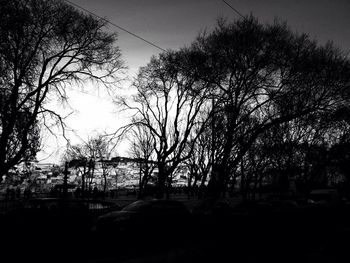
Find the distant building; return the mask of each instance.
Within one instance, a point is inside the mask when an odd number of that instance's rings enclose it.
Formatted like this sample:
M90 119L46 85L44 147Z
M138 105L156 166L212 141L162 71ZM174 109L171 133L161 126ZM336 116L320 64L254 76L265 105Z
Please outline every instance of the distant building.
M107 160L99 160L94 163L94 168L93 177L89 174L85 174L85 182L91 187L97 187L103 190L105 182L105 176L106 174L107 189L138 187L140 178L140 166L145 162L143 159L117 156ZM58 185L64 184L64 174L65 166L60 167L52 163L41 163L34 161L31 162L24 163L14 169L14 173L18 174L18 180L22 177L21 185L23 188L30 187L35 191L36 190L40 191L44 189L50 189ZM77 161L72 166L68 168L68 183L72 185L81 186L85 163ZM173 176L173 185L187 185L188 172L185 166L179 166ZM152 179L150 181L155 182L158 175L158 170L156 166L152 172ZM87 165L85 168L85 173L89 170ZM155 161L151 161L155 165Z

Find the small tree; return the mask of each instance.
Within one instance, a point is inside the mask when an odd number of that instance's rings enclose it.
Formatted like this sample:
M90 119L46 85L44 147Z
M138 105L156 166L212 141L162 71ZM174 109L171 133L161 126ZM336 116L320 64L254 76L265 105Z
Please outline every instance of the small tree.
M107 186L107 178L110 173L111 166L109 165L109 161L113 148L111 148L108 140L106 136L101 135L97 135L96 137L91 138L86 142L82 144L72 146L68 148L65 154L63 160L69 162L69 167L75 167L80 175L82 176L82 190L83 194L86 189L91 190L91 186L93 182L97 164L101 164L102 174L104 181L103 188L105 193Z
M101 165L103 180L104 178L103 189L104 193L106 192L107 188L107 177L110 173L110 168L109 162L108 162L111 156L111 153L109 145L107 140L106 137L100 135L88 140L86 147L87 147L90 157L91 160L94 160L94 163L100 163Z
M138 198L141 198L144 194L144 190L146 190L147 185L152 177L153 172L156 167L156 164L154 160L154 150L153 146L154 144L153 139L151 134L147 128L143 126L136 126L130 134L131 142L131 147L130 149L132 157L138 161L139 167L139 189Z
M184 150L185 156L189 150L189 158L183 161L189 172L187 185L188 195L193 194L193 190L199 187L198 192L198 197L202 197L205 193L204 188L205 190L209 177L209 175L214 157L213 143L211 129L207 128L199 135L198 139L194 143L190 138L189 143L189 147ZM193 136L197 136L198 131L194 130ZM204 116L205 119L208 116Z

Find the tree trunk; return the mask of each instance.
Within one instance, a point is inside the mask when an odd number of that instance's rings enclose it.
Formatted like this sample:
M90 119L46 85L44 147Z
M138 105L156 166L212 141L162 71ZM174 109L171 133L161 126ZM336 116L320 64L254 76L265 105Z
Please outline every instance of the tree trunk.
M140 161L139 168L139 188L138 195L138 199L141 199L142 197L143 191L142 176L142 166Z
M158 180L157 191L156 198L162 199L163 197L164 199L166 184L166 177L167 177L164 165L162 164L158 165Z
M84 199L85 195L85 180L86 170L86 166L84 166L84 169L82 175L82 184L81 188L82 190L81 195Z

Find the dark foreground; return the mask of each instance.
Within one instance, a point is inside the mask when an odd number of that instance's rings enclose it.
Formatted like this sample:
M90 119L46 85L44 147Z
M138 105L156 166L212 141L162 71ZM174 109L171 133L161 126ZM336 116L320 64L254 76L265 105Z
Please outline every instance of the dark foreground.
M146 231L117 233L108 231L101 233L92 230L96 218L81 214L65 217L48 217L42 216L31 218L28 214L7 216L2 216L1 229L1 262L107 262L249 262L260 262L264 260L268 262L350 262L350 215L348 206L315 207L311 206L283 209L273 209L269 206L262 206L246 209L219 210L215 213L192 214L188 221L179 226L165 225L160 229L150 229Z

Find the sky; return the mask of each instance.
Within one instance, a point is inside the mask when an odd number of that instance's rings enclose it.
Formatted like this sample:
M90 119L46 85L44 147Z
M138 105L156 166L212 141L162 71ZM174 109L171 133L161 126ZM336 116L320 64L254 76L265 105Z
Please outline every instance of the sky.
M239 14L221 0L84 0L70 0L70 2L83 8L153 43L163 49L176 50L190 44L201 31L206 30L210 32L215 26L217 18L222 17L229 21L240 18ZM242 15L253 15L263 23L270 23L277 18L282 21L286 21L292 30L301 33L307 33L322 44L331 41L338 47L346 52L350 52L350 1L345 0L224 0ZM94 135L105 132L112 132L128 122L127 116L118 109L113 100L102 88L97 88L88 82L84 89L72 87L68 94L70 98L69 107L57 103L52 106L64 114L73 113L65 120L68 128L66 135L72 144L82 143ZM161 50L110 24L106 30L118 33L118 39L116 43L119 47L125 64L128 68L124 75L130 80L121 83L121 88L127 93L130 82L141 66L145 66L150 60L151 56L159 54ZM42 139L42 150L38 153L37 158L40 162L48 162L59 163L61 155L66 147L67 143L59 133L53 135L46 132ZM127 148L125 144L118 147L118 155L127 155Z

